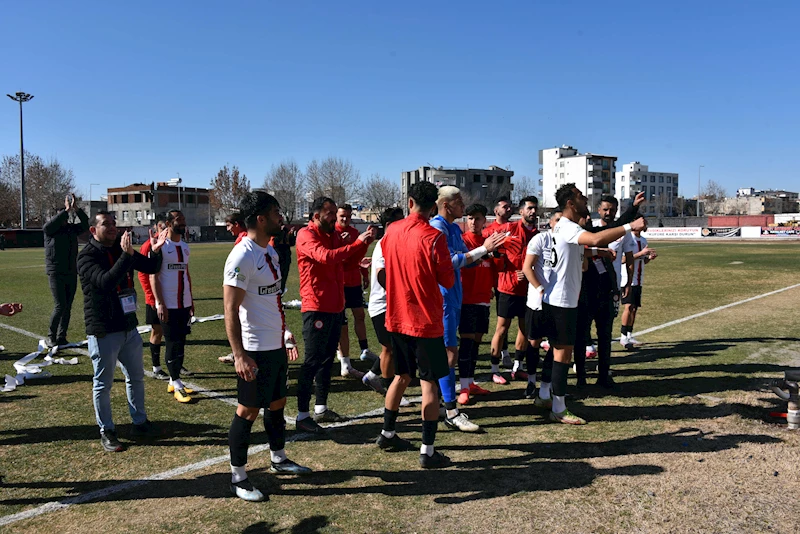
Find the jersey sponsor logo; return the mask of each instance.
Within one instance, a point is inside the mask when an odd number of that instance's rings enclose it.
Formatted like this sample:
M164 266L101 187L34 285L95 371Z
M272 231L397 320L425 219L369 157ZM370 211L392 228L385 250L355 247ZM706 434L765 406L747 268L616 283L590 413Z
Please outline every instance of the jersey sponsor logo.
M270 285L266 286L259 286L258 291L259 295L271 295L276 294L280 292L280 281L276 281L276 282Z
M231 279L236 279L240 281L245 281L246 277L240 272L240 268L239 267L235 267L233 271L229 271L225 274Z
M181 270L182 271L187 269L187 265L184 263L170 263L167 265L167 269L171 271L177 270Z

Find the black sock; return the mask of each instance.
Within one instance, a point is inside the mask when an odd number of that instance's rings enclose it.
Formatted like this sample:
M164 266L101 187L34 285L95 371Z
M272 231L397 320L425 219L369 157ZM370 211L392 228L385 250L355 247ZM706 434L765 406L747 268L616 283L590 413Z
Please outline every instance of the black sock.
M359 345L361 350L363 351L368 349L368 340L364 339L359 339Z
M384 408L384 419L383 430L388 432L395 431L396 425L396 420L400 411L394 411Z
M490 360L492 365L499 365L500 363L500 357L492 356L491 355Z
M161 363L160 362L161 344L154 344L150 343L150 351L152 363L153 367L160 367Z
M530 374L535 374L539 363L540 357L540 352L538 347L535 348L530 345L526 351L526 358L527 372Z
M551 391L553 395L562 396L566 395L567 378L569 370L569 364L562 363L554 360L552 370L552 382Z
M480 348L480 343L476 341L473 343L472 354L472 360L471 369L469 377L474 379Z
M625 325L622 325L621 328L621 333L622 335L626 335L630 333L632 330L632 328Z
M446 410L453 410L457 408L457 404L456 401L451 401L453 402L444 402L444 407L445 405Z
M265 430L268 436L268 440L271 451L275 452L285 448L285 429L284 408L277 410L269 410L265 413L264 422Z
M380 358L379 358L374 361L370 371L377 375L381 375L381 367L380 369L381 363Z
M524 357L524 351L519 350L515 350L515 354L514 359L517 361L522 362Z
M425 445L433 445L435 440L436 433L438 425L438 420L432 421L422 421L422 443Z
M460 378L470 378L473 376L472 371L472 363L473 347L476 343L473 339L461 337L461 340L458 352L458 369Z
M249 421L235 413L229 432L229 445L230 449L231 465L237 467L244 467L247 463L247 456L251 430L253 425L253 421Z
M388 390L390 386L393 381L393 378L386 378L381 376L380 380L385 390L389 391Z

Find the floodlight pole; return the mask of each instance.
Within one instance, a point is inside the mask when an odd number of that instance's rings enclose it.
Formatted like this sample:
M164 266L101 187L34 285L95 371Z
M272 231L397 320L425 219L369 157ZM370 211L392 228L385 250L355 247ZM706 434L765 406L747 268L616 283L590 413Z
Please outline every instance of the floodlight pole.
M30 101L34 96L23 92L17 92L14 96L7 94L8 97L19 103L20 113L20 178L21 182L20 203L21 216L20 227L22 230L26 229L26 210L25 185L24 162L23 122L23 114L22 103Z

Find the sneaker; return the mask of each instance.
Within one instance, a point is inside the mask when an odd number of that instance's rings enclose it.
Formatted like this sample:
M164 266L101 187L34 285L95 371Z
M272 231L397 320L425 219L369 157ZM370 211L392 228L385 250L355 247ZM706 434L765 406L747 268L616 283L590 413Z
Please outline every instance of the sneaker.
M576 386L578 389L582 389L586 387L587 385L587 380L585 376L586 375L582 376L578 376L576 380Z
M400 407L407 407L411 405L412 404L407 398L403 397L402 396L400 403Z
M184 367L181 367L180 372L180 376L193 376L193 372L190 371Z
M162 369L158 369L160 370L154 372L153 374L153 378L160 380L167 380L170 378L168 374Z
M169 382L167 390L168 393L173 393L175 390L174 384ZM186 394L190 394L194 393L194 390L185 386L184 385L183 390Z
M360 360L363 361L368 361L373 362L378 359L379 359L379 356L375 354L371 351L369 349L365 349L361 352L360 356Z
M479 386L473 382L469 386L469 391L470 395L475 396L479 396L486 395L490 394L490 391Z
M187 392L186 388L175 389L173 395L176 400L181 403L191 403L192 399Z
M249 478L236 483L231 483L230 488L234 495L246 501L253 502L259 502L268 500L268 496L266 496L250 483Z
M640 342L635 338L631 335L629 335L628 338L628 343L635 346L641 345L642 343Z
M563 412L557 413L551 411L549 417L552 422L557 422L565 424L576 425L583 425L587 424L587 421L573 414L566 408Z
M586 346L586 350L585 354L587 359L597 358L597 350L595 346L593 345L588 345L590 346Z
M513 362L510 355L509 351L505 350L504 350L502 351L501 352L502 360L501 365L506 368L510 368L513 367Z
M492 377L492 381L497 384L502 385L506 385L509 383L508 382L501 374L497 373L493 373Z
M430 456L426 454L420 454L420 467L424 469L442 468L451 465L450 458L436 451Z
M225 364L234 365L234 358L233 353L231 353L225 356L219 357L218 356L218 361Z
M280 462L271 462L270 472L276 474L283 474L304 475L309 474L313 471L308 467L302 466L288 459L286 459Z
M631 349L633 345L630 340L630 336L626 335L621 335L619 341L620 344L626 349Z
M518 380L522 381L528 379L528 373L520 369L520 370L511 373L511 376L512 380Z
M364 384L376 392L381 395L385 395L386 391L381 380L381 376L375 376L371 379L368 379L366 373L362 379L362 381Z
M604 379L599 378L595 384L597 386L606 389L614 391L620 391L621 387L614 381L612 377L609 376Z
M47 348L52 348L58 345L55 339L51 338L49 336L44 340Z
M314 421L313 417L309 417L301 420L296 420L295 424L296 430L302 432L306 432L314 434L320 434L325 432L326 430Z
M536 398L536 394L537 390L534 382L528 382L526 386L525 392L524 395L525 399L532 399Z
M145 422L140 424L134 424L131 431L131 436L135 438L140 437L153 437L160 436L162 432L159 426L146 419Z
M547 352L549 350L550 346L549 341L545 340L540 343L540 347L543 351Z
M457 403L461 405L467 405L471 403L469 388L462 388L457 398Z
M110 452L121 452L125 450L124 445L118 441L117 436L115 431L111 430L101 431L100 442L105 451Z
M55 343L56 346L61 346L68 345L69 343L69 341L65 338L58 338Z
M317 423L336 423L343 422L347 420L346 418L341 416L337 413L330 409L326 409L326 411L320 414L313 414L313 420Z
M547 399L543 399L539 397L538 392L534 398L534 405L538 408L550 410L552 409L552 398Z
M386 438L383 434L379 434L376 443L379 448L391 452L399 452L412 450L416 448L411 442L400 437L396 434L391 438Z
M352 367L348 367L342 366L340 373L342 377L353 378L360 380L364 378L364 373Z
M466 414L459 412L455 417L451 418L445 417L444 421L446 426L457 429L463 432L479 432L481 427L471 422Z

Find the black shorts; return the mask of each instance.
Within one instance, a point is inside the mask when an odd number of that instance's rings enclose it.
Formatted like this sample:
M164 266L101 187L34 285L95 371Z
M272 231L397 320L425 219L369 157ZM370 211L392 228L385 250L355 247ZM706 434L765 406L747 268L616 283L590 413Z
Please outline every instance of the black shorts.
M395 371L397 375L407 374L413 378L419 369L419 379L429 381L435 381L449 374L449 369L446 351L443 337L433 338L419 338L397 333L390 333L391 345L395 367Z
M161 325L158 315L157 311L155 307L147 304L145 310L145 320L146 324L155 326L156 325Z
M547 336L547 330L543 310L534 310L527 308L525 322L527 335L529 340L541 339Z
M258 370L255 381L248 382L239 377L237 386L238 398L238 403L249 408L261 408L268 409L270 403L286 397L287 391L287 381L288 359L286 350L282 348L276 350L255 352L245 351L248 356L254 359Z
M390 347L391 343L388 331L386 330L385 323L385 312L371 318L376 335L379 342L382 346L386 347Z
M551 346L566 346L573 347L575 343L577 334L577 326L578 308L563 308L543 303L543 311L544 330Z
M485 334L489 332L490 320L490 309L489 305L471 304L462 305L460 322L459 327L459 333L464 334Z
M512 295L500 292L498 297L497 312L498 317L502 317L508 319L519 318L524 320L527 308L527 296L522 296Z
M349 309L356 308L365 308L364 295L361 286L350 286L352 287L344 286L345 308Z
M642 307L642 286L631 286L629 291L626 297L622 298L622 305L630 305L636 308Z

